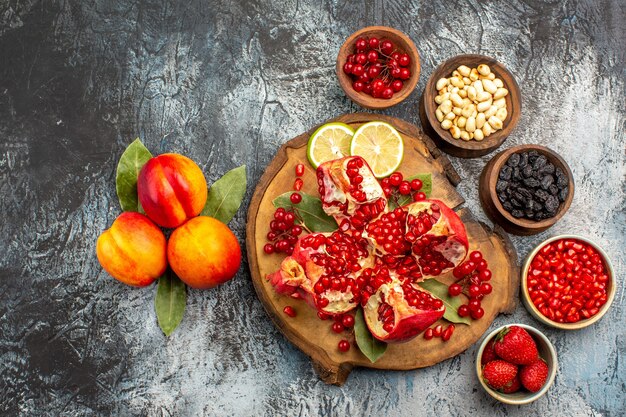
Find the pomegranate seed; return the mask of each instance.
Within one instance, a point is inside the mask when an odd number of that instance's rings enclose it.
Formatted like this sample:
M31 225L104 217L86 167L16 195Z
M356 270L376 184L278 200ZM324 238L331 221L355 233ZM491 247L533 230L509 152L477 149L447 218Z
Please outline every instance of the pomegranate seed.
M478 308L478 309L474 311L470 311L471 317L476 320L477 320L483 317L485 312L484 313L484 309L480 308Z
M295 168L295 175L299 177L303 175L304 173L305 168L304 164L297 164Z
M424 333L424 339L429 340L433 338L433 330L432 328L428 328Z
M334 322L332 326L332 331L336 333L340 333L344 331L344 327L341 323L337 322Z
M295 191L299 191L302 189L303 185L304 184L302 179L301 178L297 178L294 182L293 188Z
M450 324L444 331L442 335L442 339L444 342L449 340L451 337L455 329L455 325L454 324Z
M295 204L299 204L302 200L302 196L298 193L295 192L291 194L290 199L291 203Z
M354 325L354 317L351 315L347 314L343 316L342 323L345 328L352 328Z
M331 318L332 317L328 314L322 311L318 311L317 314L318 318L321 320L327 320Z
M338 344L338 348L341 352L345 352L349 351L350 347L350 343L346 340L340 340Z
M296 312L294 308L292 306L288 305L286 306L285 306L283 310L284 314L285 314L290 317L296 317Z
M434 328L433 332L433 336L436 337L440 337L442 333L443 328L442 325L438 325Z

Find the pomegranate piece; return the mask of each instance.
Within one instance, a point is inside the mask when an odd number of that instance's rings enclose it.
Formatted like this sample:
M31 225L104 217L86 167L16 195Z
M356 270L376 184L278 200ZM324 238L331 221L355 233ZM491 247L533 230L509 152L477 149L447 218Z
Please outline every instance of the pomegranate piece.
M422 275L426 278L437 276L454 268L464 260L468 251L468 241L465 228L461 220L456 213L439 200L428 199L409 204L405 208L407 213L405 237L412 243L412 252L417 259L421 269Z
M280 270L267 277L279 293L292 295L297 292L304 299L320 311L326 314L335 315L342 314L355 308L360 300L360 289L356 279L363 269L373 266L374 261L369 251L366 239L354 237L340 231L330 233L313 233L300 238L295 246L292 256L285 259L281 265Z
M359 156L351 156L326 162L317 167L318 190L320 194L324 211L335 219L343 232L350 229L361 230L372 220L386 209L387 201L383 190L373 174L367 162Z
M418 335L444 315L445 307L442 301L433 297L430 293L415 286L407 279L403 282L395 276L383 284L369 298L364 307L364 313L366 324L375 338L389 343L406 341Z

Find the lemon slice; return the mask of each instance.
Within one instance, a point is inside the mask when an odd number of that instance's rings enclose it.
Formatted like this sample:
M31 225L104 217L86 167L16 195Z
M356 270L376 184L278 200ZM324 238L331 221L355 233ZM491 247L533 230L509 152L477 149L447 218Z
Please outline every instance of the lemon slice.
M358 128L353 137L350 148L351 155L358 155L362 157L367 161L376 177L381 178L385 177L396 171L403 159L403 140L397 130L387 123L379 121L373 121L364 124Z
M350 146L354 131L348 124L334 122L325 124L316 130L311 136L308 141L307 156L312 166L316 168L322 163L327 161L341 158L350 155Z

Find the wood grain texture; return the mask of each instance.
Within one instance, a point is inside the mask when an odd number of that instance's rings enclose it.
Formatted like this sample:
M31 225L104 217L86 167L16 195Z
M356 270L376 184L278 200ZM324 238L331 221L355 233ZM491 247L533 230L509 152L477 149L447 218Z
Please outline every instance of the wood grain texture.
M364 26L383 25L398 28L413 40L421 55L421 75L416 91L401 103L381 113L419 125L418 98L434 68L451 56L472 52L494 57L512 71L522 90L523 114L505 146L536 143L555 149L570 164L576 184L576 195L566 215L548 231L529 237L510 236L520 258L548 236L575 232L599 242L611 257L618 277L626 276L625 152L626 108L624 66L626 59L625 10L620 0L513 0L436 2L419 0L366 0L362 2L201 0L118 0L4 0L0 6L0 251L0 414L12 416L105 415L132 416L285 416L380 415L467 416L622 415L626 405L623 388L626 384L625 281L620 278L614 305L604 318L589 329L566 333L540 326L520 305L508 316L497 316L491 328L516 321L538 326L556 346L560 366L554 386L543 399L523 407L504 407L482 392L473 368L477 344L449 360L415 371L353 370L344 387L326 386L315 373L307 356L285 339L269 319L255 293L246 261L235 279L212 291L190 291L182 325L166 340L159 331L153 306L155 287L137 290L119 284L102 272L95 256L95 239L120 213L114 183L116 164L125 146L139 136L152 153L180 152L197 161L211 184L228 170L245 163L249 169L246 201L230 225L243 246L248 202L263 172L283 143L328 118L361 110L341 90L334 74L338 49L349 35ZM469 159L447 158L459 176L458 191L477 220L491 224L478 203L478 177L490 156Z
M317 196L317 185L315 173L306 162L306 150L308 139L316 127L284 144L268 167L257 186L250 203L248 214L246 245L251 275L256 292L271 319L286 337L290 341L310 357L321 379L328 383L343 385L351 369L356 366L395 370L408 370L430 366L464 351L481 337L498 313L509 311L516 301L513 297L519 286L519 274L517 268L517 256L505 233L498 237L483 225L477 222L469 210L461 208L458 213L465 224L470 244L470 250L480 250L485 256L493 273L492 284L495 290L483 303L485 317L469 326L458 325L451 342L427 341L419 336L409 342L389 345L386 354L373 364L355 347L345 354L337 350L337 343L346 336L354 346L354 336L345 334L339 335L332 333L329 323L318 320L315 310L302 301L277 294L265 277L278 270L284 256L277 255L269 256L264 254L263 248L275 208L272 203L273 199L292 187L295 166L300 163L306 164L308 170L303 177L305 183L303 191ZM403 138L405 149L404 159L398 170L408 176L413 174L430 172L433 179L433 192L431 197L441 200L451 207L458 207L463 201L445 175L443 166L438 160L447 158L442 155L434 159L421 139L426 137L420 133L418 128L396 118L384 117L384 120L396 127ZM382 119L379 115L360 113L341 116L332 120L349 124L356 130L364 122ZM297 310L296 318L287 317L282 311L289 304ZM449 272L438 279L448 285L456 280ZM447 326L448 321L440 320L440 324ZM413 137L408 131L418 134Z

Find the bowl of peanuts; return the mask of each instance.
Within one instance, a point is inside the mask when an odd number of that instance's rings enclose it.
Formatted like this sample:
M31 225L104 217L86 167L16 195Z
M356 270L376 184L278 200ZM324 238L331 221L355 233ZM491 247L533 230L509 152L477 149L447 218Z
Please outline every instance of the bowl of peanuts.
M449 59L437 67L427 82L422 98L420 113L423 126L433 134L435 140L443 151L455 156L468 158L485 155L500 147L518 123L521 112L521 103L519 86L510 72L500 63L494 59L486 56L473 54L463 54Z

